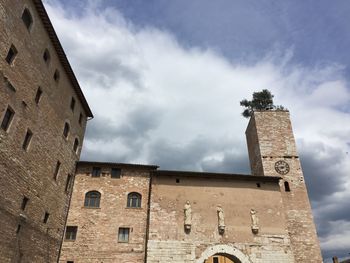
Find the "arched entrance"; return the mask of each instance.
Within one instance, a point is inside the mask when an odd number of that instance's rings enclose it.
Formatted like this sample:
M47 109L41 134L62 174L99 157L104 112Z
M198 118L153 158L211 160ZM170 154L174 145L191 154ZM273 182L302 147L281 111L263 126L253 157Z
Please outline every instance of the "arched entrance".
M202 253L200 258L195 262L197 263L233 263L231 262L238 263L251 263L251 262L247 256L237 248L231 245L214 245L216 246L209 247ZM213 261L215 260L221 260L221 262L220 261L216 262ZM223 261L226 260L227 262ZM217 259L214 258L217 257Z
M241 261L235 257L231 255L223 254L215 254L204 261L204 263L241 263Z

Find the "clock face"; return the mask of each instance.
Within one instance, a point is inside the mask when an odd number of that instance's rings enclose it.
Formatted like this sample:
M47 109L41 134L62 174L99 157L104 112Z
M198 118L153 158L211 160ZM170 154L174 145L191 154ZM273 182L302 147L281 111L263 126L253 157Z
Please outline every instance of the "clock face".
M275 169L279 174L284 175L288 173L290 169L290 168L287 162L286 162L282 160L275 162Z

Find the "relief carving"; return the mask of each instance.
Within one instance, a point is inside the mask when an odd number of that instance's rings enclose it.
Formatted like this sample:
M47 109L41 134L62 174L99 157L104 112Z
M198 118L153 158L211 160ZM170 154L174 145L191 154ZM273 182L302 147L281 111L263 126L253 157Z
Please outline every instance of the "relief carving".
M257 211L253 209L252 208L250 212L251 218L251 228L253 233L256 234L258 233L259 229L259 220L257 216Z
M218 221L218 225L219 233L222 234L225 230L224 213L223 209L222 209L221 205L218 205L217 208Z
M189 201L186 201L186 203L184 207L184 224L185 230L189 230L191 229L192 219L192 211L191 206Z

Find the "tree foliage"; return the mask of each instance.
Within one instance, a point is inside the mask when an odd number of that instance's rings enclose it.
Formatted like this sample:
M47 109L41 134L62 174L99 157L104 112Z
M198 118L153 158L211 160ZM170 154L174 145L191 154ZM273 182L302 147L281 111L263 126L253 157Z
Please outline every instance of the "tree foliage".
M252 100L243 99L240 103L241 106L245 107L244 112L243 110L242 114L244 117L249 118L252 114L254 110L268 110L277 109L282 110L285 108L282 106L275 106L273 103L273 99L274 95L268 90L267 89L263 89L263 90L259 92L255 92L254 91Z

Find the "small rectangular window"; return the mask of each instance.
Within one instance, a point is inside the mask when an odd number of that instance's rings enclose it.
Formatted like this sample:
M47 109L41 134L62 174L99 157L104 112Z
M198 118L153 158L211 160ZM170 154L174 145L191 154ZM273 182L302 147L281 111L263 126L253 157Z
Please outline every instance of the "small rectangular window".
M32 16L30 12L27 8L25 8L22 15L22 20L24 23L27 29L30 30L31 27L33 22Z
M65 239L68 240L76 240L76 238L78 227L76 226L67 226L66 228Z
M213 263L219 263L219 258L218 257L214 257L213 259Z
M49 216L50 214L47 212L45 212L43 222L44 223L46 224L48 222Z
M24 211L26 207L29 200L29 198L25 197L23 197L21 206L21 210L23 210Z
M79 141L77 138L75 138L73 146L73 151L77 154L78 153Z
M22 148L25 150L29 149L28 148L33 135L33 133L28 129L26 133L25 138L23 142Z
M7 54L6 59L5 59L8 64L12 64L12 63L14 60L18 52L17 51L17 50L14 45L11 45L11 46Z
M43 59L48 65L50 61L50 54L48 50L49 49L45 49L44 53L43 54Z
M21 229L21 225L19 223L16 230L16 234L20 234L19 233Z
M64 126L63 135L67 140L69 134L70 128L69 124L66 122Z
M67 261L67 263L74 263L74 261Z
M5 77L4 78L7 88L13 92L16 92L16 89L15 88L9 80Z
M43 92L41 88L42 87L38 87L35 98L35 103L38 104L41 98Z
M83 115L84 114L80 113L79 118L79 123L81 126L82 123Z
M130 228L119 228L118 238L118 242L129 242L129 236Z
M76 102L74 98L71 99L70 107L72 111L74 111L75 105Z
M54 179L57 180L61 164L60 161L57 161L54 173Z
M93 167L92 172L92 177L100 177L101 173L101 168L99 167Z
M66 182L65 191L66 192L68 192L70 189L70 187L72 179L72 175L70 174L68 174Z
M9 107L8 107L5 113L3 120L1 124L1 128L6 131L7 131L11 123L14 116L14 111Z
M111 171L111 178L120 178L121 176L121 169L119 168L112 168Z
M59 71L56 69L53 76L54 79L57 83L59 81L60 75Z
M291 190L290 189L289 182L285 181L284 183L284 187L286 192L290 192Z

